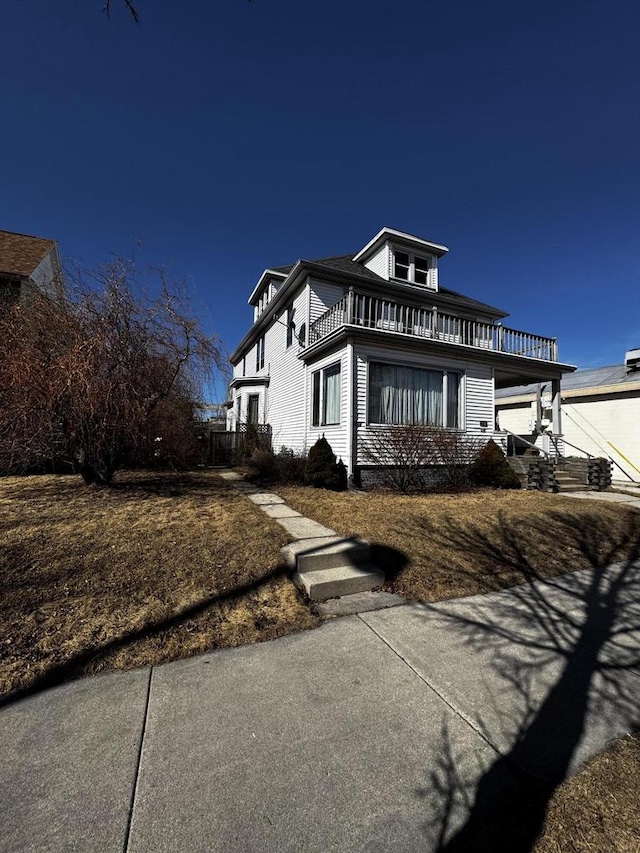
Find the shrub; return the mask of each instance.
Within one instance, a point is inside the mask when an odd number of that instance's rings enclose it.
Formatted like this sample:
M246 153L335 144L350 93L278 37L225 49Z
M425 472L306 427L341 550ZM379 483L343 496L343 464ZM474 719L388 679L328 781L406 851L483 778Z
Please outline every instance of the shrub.
M479 486L488 486L496 488L511 489L520 488L520 482L517 476L508 463L501 449L493 440L489 440L479 452L470 470L470 478L472 483Z
M451 489L463 489L470 485L469 474L471 464L479 448L478 442L461 432L432 426L415 424L415 425L392 426L372 429L363 447L364 458L378 468L378 479L391 489L405 494L444 486Z
M329 443L323 435L310 450L305 469L305 483L311 486L339 491L346 488L346 478L343 474ZM341 469L344 470L344 464Z
M302 485L304 481L306 458L304 454L297 454L292 450L282 447L278 454L274 454L272 450L262 447L258 447L253 450L243 463L246 470L246 475L249 480L264 483L286 483L298 485Z
M307 464L307 458L305 453L296 453L294 450L282 447L276 459L278 476L279 480L285 483L296 485L304 485L306 462Z

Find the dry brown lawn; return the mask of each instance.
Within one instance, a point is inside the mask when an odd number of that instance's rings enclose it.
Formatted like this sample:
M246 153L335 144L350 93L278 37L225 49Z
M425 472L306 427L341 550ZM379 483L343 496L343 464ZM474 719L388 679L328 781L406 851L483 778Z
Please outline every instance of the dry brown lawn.
M638 853L640 849L640 797L638 791L638 780L640 776L640 735L634 734L621 739L611 748L588 763L575 775L558 788L549 806L544 830L534 849L535 853Z
M186 475L122 473L113 489L86 488L77 477L44 476L0 479L0 696L103 670L122 669L168 661L220 647L267 640L317 623L288 578L280 562L279 548L289 540L285 532L244 497L229 487L213 471Z
M346 536L360 536L374 543L376 561L385 566L394 590L410 598L431 601L470 595L515 585L537 576L547 577L568 571L623 559L640 548L640 513L615 504L598 501L573 499L539 492L484 490L455 495L404 496L390 493L334 492L293 487L279 487L275 490L295 509Z

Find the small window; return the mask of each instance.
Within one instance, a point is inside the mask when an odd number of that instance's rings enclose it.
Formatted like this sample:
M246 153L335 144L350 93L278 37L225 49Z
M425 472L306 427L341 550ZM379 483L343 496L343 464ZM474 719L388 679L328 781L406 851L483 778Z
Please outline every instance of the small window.
M314 372L312 378L312 426L329 425L336 425L340 423L341 372L340 362L321 370Z
M289 306L287 309L286 314L287 331L286 338L286 348L290 347L293 341L293 336L295 325L293 321L293 307Z
M265 339L263 335L258 341L256 347L256 372L264 368L265 358Z
M420 256L413 253L401 251L394 251L394 276L395 278L425 286L429 286L430 282L429 271L432 265L432 258L425 256Z
M298 335L298 340L299 346L303 347L306 346L306 324L302 322Z

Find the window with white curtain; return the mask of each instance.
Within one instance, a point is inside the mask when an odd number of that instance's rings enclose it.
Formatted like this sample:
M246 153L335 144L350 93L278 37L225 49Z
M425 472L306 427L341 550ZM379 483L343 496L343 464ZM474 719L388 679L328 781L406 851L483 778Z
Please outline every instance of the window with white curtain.
M312 426L340 424L341 367L339 362L312 374Z
M369 368L368 423L377 424L404 425L413 424L430 425L439 427L458 428L461 422L460 413L460 396L461 374L453 371L432 370L399 365L371 362Z

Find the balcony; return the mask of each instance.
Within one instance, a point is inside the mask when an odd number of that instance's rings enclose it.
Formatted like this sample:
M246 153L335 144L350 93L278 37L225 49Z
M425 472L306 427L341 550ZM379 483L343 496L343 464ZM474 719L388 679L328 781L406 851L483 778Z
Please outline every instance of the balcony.
M547 338L508 328L504 326L460 317L442 312L434 308L418 307L391 300L353 292L349 292L341 299L312 323L309 330L309 345L316 343L340 328L348 326L392 332L427 339L550 362L558 362L557 342L556 338Z

